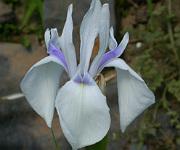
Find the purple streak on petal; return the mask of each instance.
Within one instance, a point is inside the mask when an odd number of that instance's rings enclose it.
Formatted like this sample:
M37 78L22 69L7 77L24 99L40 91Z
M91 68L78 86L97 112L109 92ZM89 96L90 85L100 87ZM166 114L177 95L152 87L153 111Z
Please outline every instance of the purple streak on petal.
M48 53L51 57L52 56L56 57L63 65L66 71L68 71L68 67L67 63L65 59L65 57L61 50L56 47L51 43L49 44Z
M78 83L82 83L83 79L81 75L77 75L74 79L74 81Z
M75 82L80 84L84 83L83 84L89 85L93 85L94 83L93 79L92 79L88 73L84 74L86 75L82 75L78 74L74 79Z
M123 38L120 44L114 49L109 51L103 55L100 61L99 66L100 67L97 67L102 69L105 65L106 64L110 61L114 59L115 58L120 57L121 55L124 51L126 47L129 40L129 35L130 34L126 33Z
M113 50L109 51L103 55L103 56L99 64L99 68L100 67L104 64L110 60L114 58L119 57L119 53L121 56L122 52L120 54L119 51L118 47L116 48Z

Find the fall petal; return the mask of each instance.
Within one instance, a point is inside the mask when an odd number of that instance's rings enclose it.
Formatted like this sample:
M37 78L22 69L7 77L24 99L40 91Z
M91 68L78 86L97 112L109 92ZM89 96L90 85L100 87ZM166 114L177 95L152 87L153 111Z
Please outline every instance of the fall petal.
M60 121L61 126L65 136L74 149L76 149L90 145L95 143L101 140L107 133L109 129L110 125L110 118L109 109L106 103L106 97L102 94L100 90L96 84L89 86L91 85L80 84L75 82L71 80L71 81L68 82L60 89L56 98L56 108L59 115Z
M32 66L25 76L21 82L20 86L27 100L32 107L46 122L49 128L50 126L51 128L51 123L53 118L54 110L55 97L59 86L59 80L61 75L63 71L63 69L56 58L49 56L41 60Z
M140 114L148 107L154 103L155 102L155 98L154 95L149 89L142 78L135 72L121 59L115 59L106 65L106 67L115 67L117 72L117 76L118 98L120 114L120 122L121 130L124 132L127 126Z

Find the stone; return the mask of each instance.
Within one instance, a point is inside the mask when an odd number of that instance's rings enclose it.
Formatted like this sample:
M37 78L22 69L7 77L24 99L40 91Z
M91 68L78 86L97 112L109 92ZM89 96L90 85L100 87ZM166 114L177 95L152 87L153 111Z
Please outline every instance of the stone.
M0 2L0 24L6 23L10 23L15 22L16 18L15 13L12 11L11 6L6 4L2 2Z
M8 5L4 3L1 1L0 2L0 16L10 13L12 11L10 5Z
M19 88L19 84L22 78L28 69L36 62L46 55L44 50L43 47L36 48L36 50L31 52L28 52L22 45L13 43L0 43L0 60L1 64L0 71L0 80L1 84L0 89L0 96L2 96L6 94L10 94L14 92L17 92Z
M56 149L52 140L51 130L47 126L43 119L35 112L33 110L28 103L25 98L21 98L16 100L7 101L9 100L3 100L0 98L0 137L5 137L0 139L0 149L33 149L38 150L49 149ZM24 75L32 65L38 61L46 55L46 51L44 46L39 45L35 42L32 46L33 50L29 51L20 44L12 43L0 43L0 64L1 62L0 71L0 97L11 94L15 93L20 92L19 84ZM59 118L55 112L53 123L53 128L57 139L60 144L62 149L70 149L70 147L63 136L59 123ZM30 38L34 41L36 39Z

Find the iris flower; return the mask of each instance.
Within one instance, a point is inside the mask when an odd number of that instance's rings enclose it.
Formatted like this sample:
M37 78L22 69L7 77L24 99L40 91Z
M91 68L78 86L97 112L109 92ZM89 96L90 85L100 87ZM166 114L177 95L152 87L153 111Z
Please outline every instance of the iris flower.
M73 26L72 15L72 4L68 7L67 17L61 37L58 33L56 29L47 29L45 33L45 40L48 56L44 58L32 66L23 79L21 83L21 88L26 97L27 100L32 107L46 122L48 127L51 128L52 121L55 107L57 110L62 130L69 143L70 143L73 149L78 149L98 142L103 139L109 130L111 121L109 112L109 108L106 102L106 98L101 91L94 79L105 67L116 67L117 75L118 100L120 115L120 127L123 132L130 123L141 113L154 102L154 95L148 88L143 79L125 63L123 59L119 58L124 51L129 40L129 33L125 34L120 44L118 46L114 37L113 28L111 27L109 22L110 18L109 8L108 4L102 5L99 0L92 0L90 7L83 19L80 28L80 63L77 64L75 49L72 39ZM96 37L99 37L100 44L98 53L91 64L90 60L94 43ZM66 71L70 79L61 88L58 84L64 70ZM105 52L108 47L109 51Z

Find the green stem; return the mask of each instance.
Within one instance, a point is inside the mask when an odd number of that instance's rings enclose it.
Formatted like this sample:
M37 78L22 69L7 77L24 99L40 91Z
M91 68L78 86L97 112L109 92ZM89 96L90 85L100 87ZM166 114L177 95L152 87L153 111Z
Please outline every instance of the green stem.
M60 150L60 148L57 142L53 129L51 128L52 139L55 146L55 148L56 150Z

